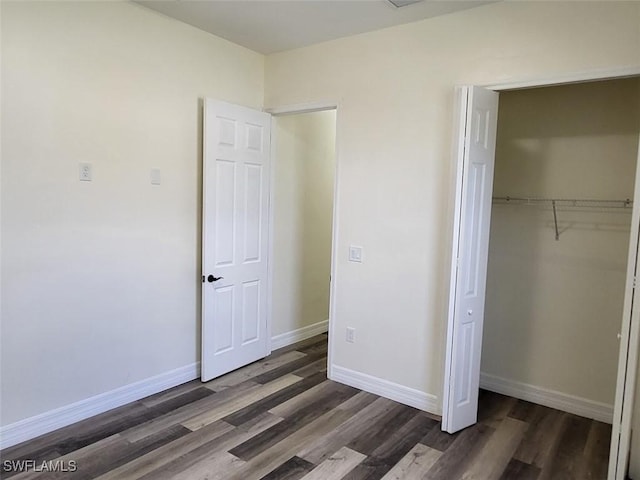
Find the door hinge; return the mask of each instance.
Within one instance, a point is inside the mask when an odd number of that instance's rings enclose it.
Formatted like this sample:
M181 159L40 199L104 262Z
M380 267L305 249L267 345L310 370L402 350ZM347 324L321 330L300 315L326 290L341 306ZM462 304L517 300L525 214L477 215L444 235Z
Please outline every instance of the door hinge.
M205 281L205 277L206 276L202 275L202 283L206 282Z

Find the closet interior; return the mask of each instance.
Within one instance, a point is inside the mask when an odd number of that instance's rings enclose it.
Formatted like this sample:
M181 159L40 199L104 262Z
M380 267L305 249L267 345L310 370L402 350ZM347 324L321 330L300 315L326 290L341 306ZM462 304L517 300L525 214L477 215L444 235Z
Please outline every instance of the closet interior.
M494 180L481 371L481 386L580 415L611 423L618 365L619 342L618 338L622 317L640 126L640 78L612 80L501 92L500 99Z

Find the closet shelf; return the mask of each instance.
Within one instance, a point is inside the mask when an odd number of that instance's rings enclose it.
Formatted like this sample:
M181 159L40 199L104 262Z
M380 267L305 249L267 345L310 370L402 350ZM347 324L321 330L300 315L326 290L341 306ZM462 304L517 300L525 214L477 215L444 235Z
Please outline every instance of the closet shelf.
M500 197L496 196L492 198L494 204L536 205L551 205L553 212L555 230L555 239L559 241L559 234L557 212L557 208L566 208L609 209L626 209L632 211L633 203L630 199L620 200L573 199L539 198L531 197L516 197L506 196Z
M525 197L498 196L493 198L494 203L506 204L541 205L547 204L551 206L555 203L556 207L597 208L622 208L631 209L633 206L633 201L629 199L619 200L576 199L553 198Z

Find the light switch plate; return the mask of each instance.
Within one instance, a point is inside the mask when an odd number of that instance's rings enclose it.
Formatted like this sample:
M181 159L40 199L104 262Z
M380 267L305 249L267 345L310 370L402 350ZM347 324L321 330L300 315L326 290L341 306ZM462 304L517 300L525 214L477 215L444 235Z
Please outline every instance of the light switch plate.
M161 183L161 174L160 169L155 168L151 170L150 176L151 180L151 184L154 185L160 185Z
M349 248L349 261L353 262L362 263L363 255L362 247L358 246L351 245Z

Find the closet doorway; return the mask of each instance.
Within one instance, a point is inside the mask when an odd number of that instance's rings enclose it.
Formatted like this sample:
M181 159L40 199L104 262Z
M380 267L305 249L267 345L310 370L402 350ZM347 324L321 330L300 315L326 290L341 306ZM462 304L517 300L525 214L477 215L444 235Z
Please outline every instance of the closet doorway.
M454 254L445 380L444 425L448 424L452 410L474 401L458 394L474 376L483 388L600 420L611 421L615 396L616 414L612 438L613 454L609 478L623 478L627 457L634 379L627 378L627 371L635 375L637 333L631 332L631 306L636 257L637 238L638 208L632 208L640 126L640 82L631 78L509 91L509 86L500 88L500 100L491 227L486 295L479 309L454 310L456 297L467 295L455 278L467 278L464 255L469 251L464 225L477 226L464 217L481 208L482 201L468 200L472 192L462 188L462 169L478 164L465 153L460 154L457 205ZM484 111L472 102L483 92L475 87L464 90L467 116L460 124L465 140L459 144L464 150L481 138ZM471 337L455 337L457 319L463 314L484 317L484 337L482 344L482 376L478 357L476 366L472 347L465 358L455 351L457 341L467 345L482 332L482 319ZM487 245L472 241L480 253ZM477 180L468 176L466 189ZM480 194L491 203L490 192ZM488 227L480 217L478 225Z
M336 170L336 131L337 109L333 107L312 110L273 112L272 129L272 165L271 254L270 276L271 294L271 348L275 349L328 331L331 300L331 283Z
M482 388L607 423L612 424L625 286L640 125L640 82L634 78L502 92L500 96L496 150L480 384ZM574 421L580 427L570 426L570 416L559 417L554 429L585 428L585 442L597 433L606 440L607 429L596 424Z

